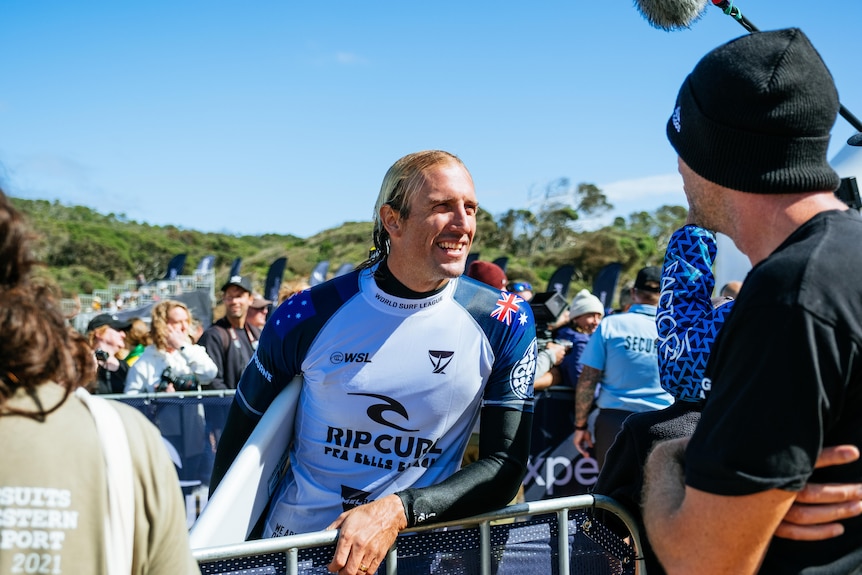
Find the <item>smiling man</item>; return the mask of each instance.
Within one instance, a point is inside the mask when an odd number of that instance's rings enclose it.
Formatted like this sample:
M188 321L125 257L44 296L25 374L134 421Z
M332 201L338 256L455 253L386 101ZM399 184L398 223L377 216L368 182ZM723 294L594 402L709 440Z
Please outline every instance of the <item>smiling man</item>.
M271 402L297 373L303 376L289 468L273 497L263 536L277 536L334 528L340 529L337 548L329 569L347 575L374 573L401 529L427 522L460 518L504 506L515 495L527 466L536 355L535 327L529 305L522 298L462 276L476 229L477 202L472 177L460 159L444 151L423 151L400 158L385 175L375 208L373 256L354 271L299 293L280 305L264 329L257 352L242 377L217 454L212 486L216 485ZM480 460L462 469L458 469L474 423L481 412Z
M258 343L261 328L248 322L247 317L250 307L254 301L251 281L248 277L236 275L229 278L222 288L225 315L210 326L202 335L199 344L204 346L218 368L218 374L211 384L212 389L235 389L242 373L249 361Z

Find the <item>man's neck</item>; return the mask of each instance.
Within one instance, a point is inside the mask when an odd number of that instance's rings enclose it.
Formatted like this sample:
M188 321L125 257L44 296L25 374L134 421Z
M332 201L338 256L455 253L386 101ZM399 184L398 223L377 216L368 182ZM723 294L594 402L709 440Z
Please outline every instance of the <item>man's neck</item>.
M237 318L225 316L228 322L234 329L244 329L245 323L245 316Z
M388 260L384 259L380 264L374 274L374 279L379 288L390 295L407 299L420 299L441 291L445 288L445 285L437 289L426 292L417 292L408 287L399 280L392 272L388 265Z
M733 200L737 205L738 218L734 223L734 229L728 232L739 250L747 256L753 266L764 260L780 246L790 235L816 215L825 211L838 210L846 210L847 206L830 192L821 192L798 194L755 194L733 191Z

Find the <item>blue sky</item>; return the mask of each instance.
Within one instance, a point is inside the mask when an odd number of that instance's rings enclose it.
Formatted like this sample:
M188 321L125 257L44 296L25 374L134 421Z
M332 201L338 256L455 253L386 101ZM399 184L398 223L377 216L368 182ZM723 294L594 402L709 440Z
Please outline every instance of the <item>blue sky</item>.
M399 156L422 149L441 148L459 154L473 174L481 207L495 214L527 206L530 195L559 177L600 186L622 215L684 201L674 155L663 133L681 81L705 52L746 32L740 25L711 5L689 30L668 32L651 28L629 0L508 2L439 1L427 3L381 0L292 2L199 0L130 2L35 0L0 0L0 183L10 195L87 206L104 213L123 213L132 220L204 231L257 234L270 232L305 237L348 221L368 221L384 172ZM862 118L862 63L858 58L862 3L857 0L746 0L737 6L761 30L797 25L807 33L832 70L843 105ZM839 117L829 155L834 157L854 130Z

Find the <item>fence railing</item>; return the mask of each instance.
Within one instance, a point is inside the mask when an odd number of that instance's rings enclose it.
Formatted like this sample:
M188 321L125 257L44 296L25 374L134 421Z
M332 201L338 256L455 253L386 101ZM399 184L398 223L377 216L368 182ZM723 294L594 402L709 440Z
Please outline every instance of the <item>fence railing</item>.
M462 520L435 524L406 530L401 533L378 571L387 575L405 575L457 573L491 575L541 575L646 574L641 555L641 540L636 523L627 511L611 498L599 495L587 494L514 505L489 513ZM293 575L323 574L332 557L338 532L331 530L194 550L194 555L204 575L267 573Z
M404 531L378 572L389 575L445 574L450 573L511 575L592 575L645 573L640 557L641 541L637 525L624 508L609 498L601 495L586 494L536 500L527 497L527 503L509 506L491 513L459 521L432 525ZM187 507L189 528L206 504L210 471L214 455L211 433L226 416L236 390L216 390L128 395L105 395L101 397L119 400L140 410L161 429L165 443L176 464ZM326 565L331 561L337 531L325 531L195 550L204 574L260 575L265 574L327 575ZM535 459L528 466L538 468L540 459ZM525 487L532 483L525 477Z

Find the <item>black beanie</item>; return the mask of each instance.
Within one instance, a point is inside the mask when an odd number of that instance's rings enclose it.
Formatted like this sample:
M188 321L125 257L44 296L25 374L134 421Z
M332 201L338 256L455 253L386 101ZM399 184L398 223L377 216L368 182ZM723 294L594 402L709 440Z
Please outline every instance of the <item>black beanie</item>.
M749 34L714 49L697 64L680 89L673 114L667 124L667 137L683 161L698 175L721 186L749 193L791 193L834 190L839 186L840 178L826 160L831 128L835 122L840 104L832 77L819 55L801 30L791 29Z

